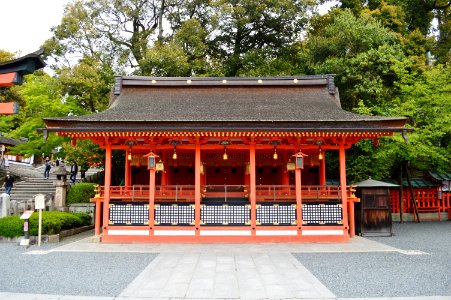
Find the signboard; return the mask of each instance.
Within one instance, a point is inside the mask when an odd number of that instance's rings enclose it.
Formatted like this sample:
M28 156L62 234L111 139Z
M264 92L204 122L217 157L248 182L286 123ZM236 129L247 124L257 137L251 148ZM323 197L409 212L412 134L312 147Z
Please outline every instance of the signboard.
M35 208L36 210L45 209L45 195L41 194L37 194L35 197Z
M294 171L295 169L295 163L291 162L288 162L286 166L288 172L289 171Z
M450 188L451 184L451 182L449 181L442 181L442 191L447 192L451 190Z
M34 212L33 210L29 210L25 211L21 216L20 219L28 220L30 217Z

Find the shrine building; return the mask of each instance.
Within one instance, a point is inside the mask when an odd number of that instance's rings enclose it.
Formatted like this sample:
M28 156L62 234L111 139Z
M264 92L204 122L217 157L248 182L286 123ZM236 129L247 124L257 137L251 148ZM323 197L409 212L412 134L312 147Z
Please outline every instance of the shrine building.
M354 235L354 201L358 201L351 186L346 186L346 150L363 138L376 141L380 136L389 136L406 131L406 118L400 117L364 116L341 109L339 95L332 75L255 78L190 78L116 77L108 109L91 115L45 118L44 136L50 132L69 137L75 142L80 139L92 140L106 151L104 184L92 201L96 203L95 234L101 235L101 242L313 242L346 241ZM125 159L122 186L112 186L112 150L124 151ZM326 155L330 151L338 152L339 185L326 185Z

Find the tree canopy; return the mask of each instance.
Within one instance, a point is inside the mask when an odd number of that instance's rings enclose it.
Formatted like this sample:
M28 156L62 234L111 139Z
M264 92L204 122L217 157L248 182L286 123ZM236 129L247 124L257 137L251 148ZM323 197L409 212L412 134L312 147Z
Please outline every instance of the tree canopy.
M26 77L24 86L0 89L0 101L19 101L21 106L20 115L2 117L0 121L0 130L13 137L27 137L29 142L17 147L14 151L30 154L48 153L65 141L52 136L46 145L35 128L43 127L42 117L92 113L106 109L114 73L159 76L265 76L315 74L336 74L335 80L344 109L369 115L404 116L408 118L408 126L414 130L409 136L407 145L401 136L380 139L379 147L374 146L373 141L361 141L348 152L348 173L351 179L359 180L372 176L377 179L393 176L402 161L409 160L413 168L420 171L433 169L451 171L451 108L449 104L451 97L451 45L450 0L342 0L324 16L317 13L318 5L332 1L324 0L142 0L75 0L67 5L61 23L52 29L53 37L43 43L46 58L54 70L54 78L40 72ZM82 160L87 159L81 148L64 146L63 150L66 155ZM14 54L0 51L0 61L12 59Z

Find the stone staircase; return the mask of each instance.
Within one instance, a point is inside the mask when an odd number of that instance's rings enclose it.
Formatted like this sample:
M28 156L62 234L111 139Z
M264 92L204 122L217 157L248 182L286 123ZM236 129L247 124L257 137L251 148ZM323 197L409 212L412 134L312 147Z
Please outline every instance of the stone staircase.
M46 210L54 210L55 186L56 177L53 173L54 169L53 167L50 174L50 179L46 179L43 177L44 167L40 166L35 168L30 166L10 163L9 171L17 178L21 178L16 181L15 186L12 190L10 195L11 205L11 213L20 214L25 210L34 209L34 199L37 194L41 194L45 195L46 201ZM94 175L101 170L91 169L87 172L86 176ZM0 177L3 178L6 173L6 170L0 168ZM78 173L77 182L80 182L80 177ZM1 188L0 193L4 193L4 188Z
M23 202L35 199L33 198L38 194L43 194L49 197L54 197L55 191L54 181L49 179L49 180L42 178L29 178L25 181L16 182L16 186L12 189L11 194L11 200L15 200L19 202Z
M53 201L55 194L55 188L53 180L47 180L43 178L27 178L27 181L18 181L15 186L12 190L10 196L11 205L11 209L10 213L15 215L21 214L26 210L34 210L34 199L37 194L41 194L45 195L46 203L46 210L54 210L54 205Z

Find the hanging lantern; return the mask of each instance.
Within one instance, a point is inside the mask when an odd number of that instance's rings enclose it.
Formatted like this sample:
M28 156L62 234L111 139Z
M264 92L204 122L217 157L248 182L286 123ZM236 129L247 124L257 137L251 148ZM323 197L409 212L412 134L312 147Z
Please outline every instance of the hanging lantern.
M227 160L228 158L228 156L226 152L226 147L224 147L224 149L223 160Z

